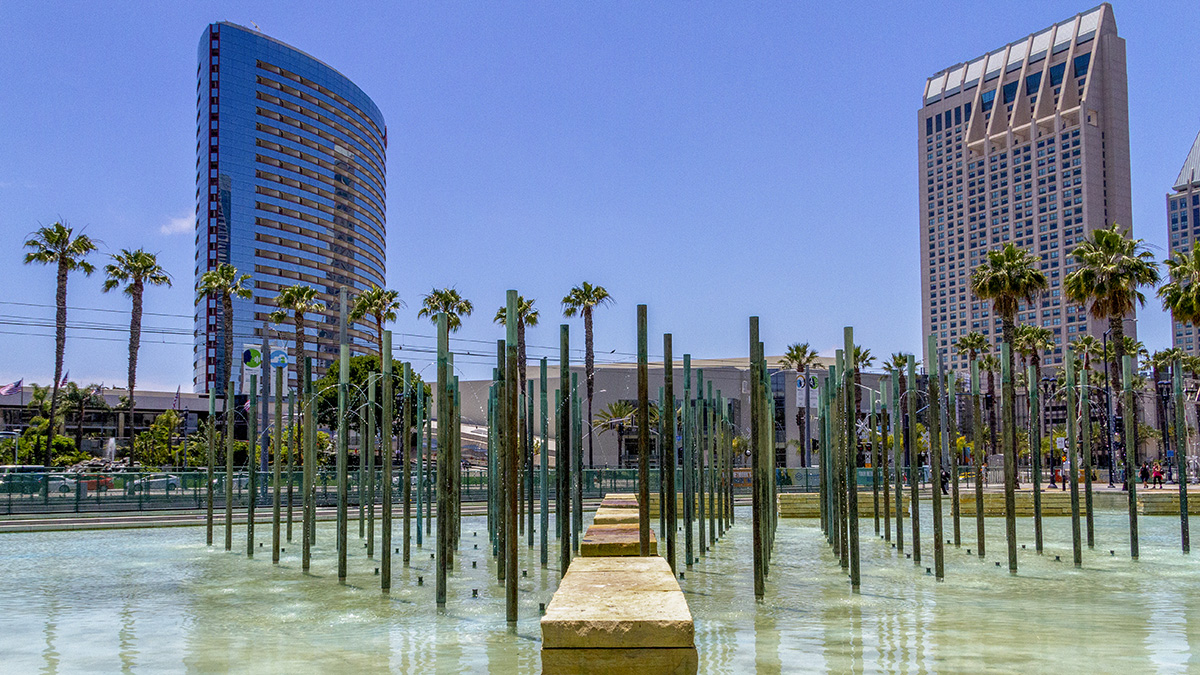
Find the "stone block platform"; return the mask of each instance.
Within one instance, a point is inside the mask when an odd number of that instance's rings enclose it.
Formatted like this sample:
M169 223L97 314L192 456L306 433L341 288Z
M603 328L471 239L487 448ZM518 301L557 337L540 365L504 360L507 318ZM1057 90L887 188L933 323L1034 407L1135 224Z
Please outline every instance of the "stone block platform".
M778 498L778 513L780 518L820 518L820 494L815 492L809 493L779 493ZM859 518L873 518L874 514L873 494L869 491L865 492L859 491L858 496L858 512ZM901 502L902 508L907 510L908 502L908 495L903 495ZM894 493L890 496L891 508L894 514L896 497ZM882 512L884 504L882 491L880 497L880 507Z
M638 555L637 502L624 496L605 500L598 513L625 520L632 512L633 522L593 524L581 540L581 556L572 561L542 619L542 673L555 674L603 673L641 675L664 673L696 674L699 663L694 645L694 624L687 602L667 562L656 554L646 558ZM618 555L603 555L608 551L619 551ZM652 552L657 548L652 539Z

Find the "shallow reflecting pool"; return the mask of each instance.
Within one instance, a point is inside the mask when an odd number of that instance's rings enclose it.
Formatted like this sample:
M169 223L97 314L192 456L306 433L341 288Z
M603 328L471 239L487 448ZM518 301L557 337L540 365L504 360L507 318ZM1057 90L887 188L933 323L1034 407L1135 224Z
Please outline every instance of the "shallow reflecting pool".
M352 524L349 584L337 584L332 523L321 523L311 576L299 573L299 542L289 545L280 566L270 564L270 527L256 529L263 546L252 561L245 557L244 529L235 530L235 554L205 546L201 527L0 535L0 669L4 672L295 672L530 673L539 671L538 602L548 602L557 583L556 553L545 571L522 539L521 621L511 630L504 621L503 592L488 554L485 518L464 518L462 545L445 612L435 610L431 548L413 548L413 567L405 570L396 556L392 594L380 594L375 568ZM781 520L766 601L755 604L752 593L747 510L739 510L737 524L681 581L696 620L701 673L791 672L1184 672L1200 670L1194 651L1200 644L1200 562L1178 553L1178 518L1143 517L1141 560L1130 562L1124 514L1097 514L1097 550L1085 552L1083 570L1071 567L1069 518L1047 519L1046 555L1033 553L1031 522L1021 522L1021 572L1016 578L994 563L1005 560L1002 520L989 521L989 556L983 560L965 551L974 547L974 523L963 521L964 548L947 547L946 581L938 583L924 572L932 563L930 537L922 542L927 559L919 567L874 536L871 520L862 523L862 594L854 595L812 520Z

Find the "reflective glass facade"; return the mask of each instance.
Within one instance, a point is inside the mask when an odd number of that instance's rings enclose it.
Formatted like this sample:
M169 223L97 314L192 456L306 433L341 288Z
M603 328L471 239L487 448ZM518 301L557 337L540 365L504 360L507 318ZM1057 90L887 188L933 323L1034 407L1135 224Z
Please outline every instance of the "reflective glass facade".
M264 321L275 308L274 298L282 287L302 284L316 288L328 310L310 315L306 348L318 377L337 355L339 286L346 286L352 295L373 285L385 286L385 179L386 125L376 105L354 84L327 64L256 31L227 22L207 26L197 47L196 278L226 262L252 277L253 298L233 300L234 352L239 356L244 343L261 343ZM194 391L223 390L219 378L223 355L221 310L217 300L201 299L195 312ZM354 352L366 352L372 338L369 324L351 324L349 332ZM291 322L277 326L268 323L268 338L294 348ZM236 361L232 377L240 377Z

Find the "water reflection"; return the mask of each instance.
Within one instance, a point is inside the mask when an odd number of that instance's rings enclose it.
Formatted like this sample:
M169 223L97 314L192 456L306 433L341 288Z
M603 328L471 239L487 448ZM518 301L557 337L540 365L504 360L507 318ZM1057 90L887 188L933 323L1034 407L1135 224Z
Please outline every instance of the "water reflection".
M2 535L0 543L0 625L4 672L112 671L297 672L531 673L540 671L538 602L548 602L559 580L556 568L541 569L536 550L520 547L520 620L513 630L504 621L504 587L496 581L483 519L468 518L445 613L434 609L430 546L414 550L412 568L395 565L392 594L383 596L364 549L352 550L348 585L337 585L332 526L323 524L310 577L300 575L297 547L289 547L279 565L203 545L203 530L191 528ZM1178 550L1178 521L1168 517L1143 517L1140 561L1107 553L1126 541L1124 514L1097 513L1097 550L1086 552L1082 571L1069 565L1071 547L1068 521L1047 520L1045 556L1022 549L1018 577L994 566L1004 548L983 561L961 549L947 548L946 582L936 582L885 543L863 532L862 593L851 595L846 578L812 522L782 520L765 601L753 600L748 519L743 517L681 581L694 615L701 673L792 672L803 670L919 673L976 671L1035 672L1082 669L1084 663L1115 672L1176 672L1199 668L1194 646L1200 643L1200 570ZM1003 543L1003 522L988 522L989 541Z

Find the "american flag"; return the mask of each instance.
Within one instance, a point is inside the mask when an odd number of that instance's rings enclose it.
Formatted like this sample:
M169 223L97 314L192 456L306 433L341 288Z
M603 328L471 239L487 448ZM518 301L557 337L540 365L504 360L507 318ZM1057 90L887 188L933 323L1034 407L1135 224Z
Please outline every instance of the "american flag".
M16 381L16 382L0 386L0 396L8 396L19 390L22 386L23 382L23 378Z
M67 371L64 375L59 386L64 388L67 384L69 379L69 371Z
M173 410L179 411L181 385L177 387L177 391L174 398L173 405Z
M99 385L94 385L90 391L91 394L96 395L102 395L103 384L97 384Z
M249 401L248 399L244 405L243 404L243 409L245 412L249 412L251 407L250 399Z

